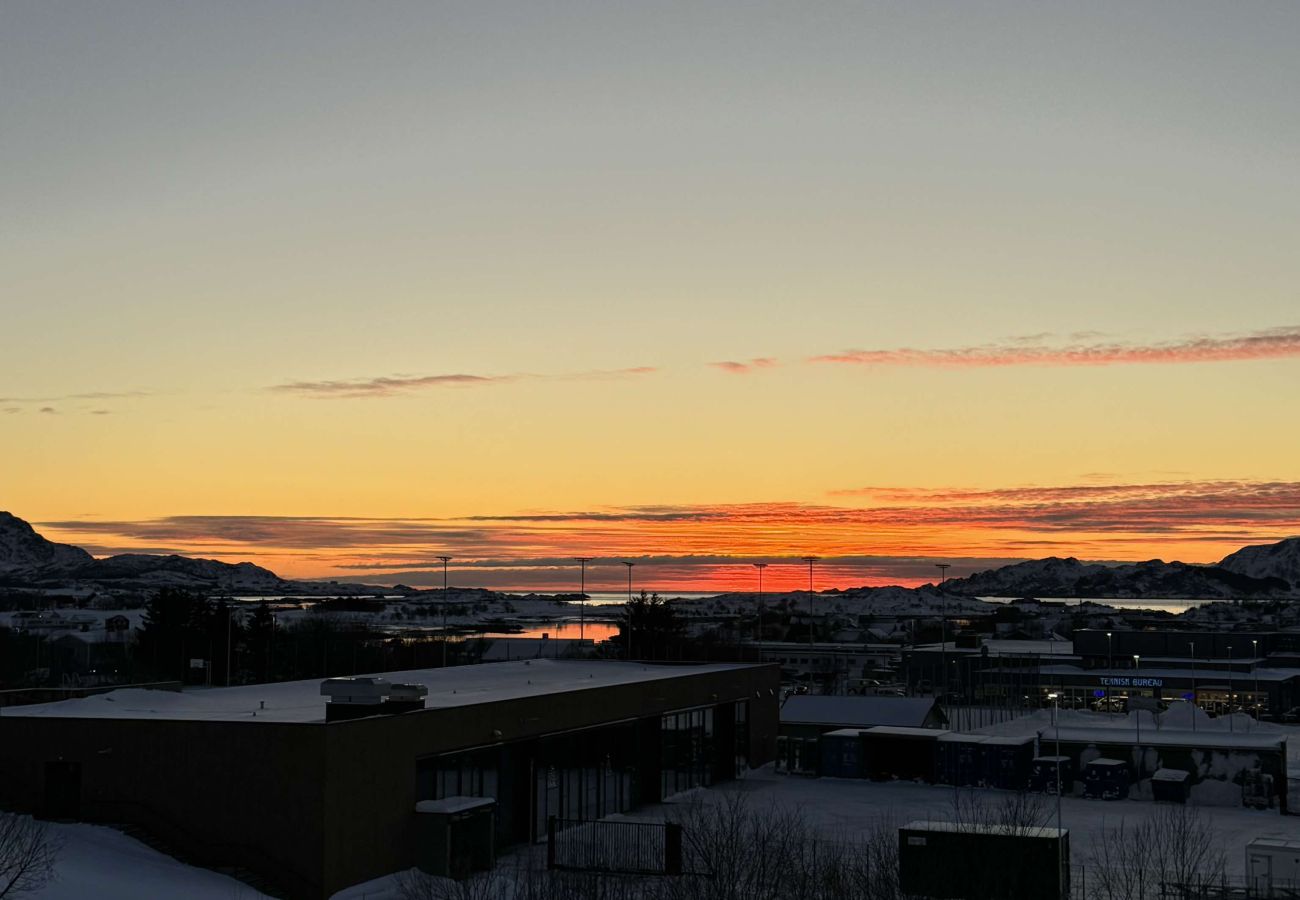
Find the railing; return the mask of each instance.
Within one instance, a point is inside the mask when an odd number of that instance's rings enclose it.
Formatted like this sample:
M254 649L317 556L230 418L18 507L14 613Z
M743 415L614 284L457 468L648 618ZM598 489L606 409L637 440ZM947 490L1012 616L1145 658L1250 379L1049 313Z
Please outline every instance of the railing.
M550 816L547 822L547 865L549 869L636 875L679 875L682 871L682 826L673 823L612 820L583 821L566 819Z

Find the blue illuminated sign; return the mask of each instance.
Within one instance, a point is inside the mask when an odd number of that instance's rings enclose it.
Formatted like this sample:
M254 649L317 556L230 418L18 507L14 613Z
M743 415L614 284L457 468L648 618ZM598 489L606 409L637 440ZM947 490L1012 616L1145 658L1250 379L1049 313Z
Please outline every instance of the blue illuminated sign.
M1099 679L1102 685L1108 687L1139 688L1158 688L1163 687L1163 678L1121 676L1119 677L1103 677Z

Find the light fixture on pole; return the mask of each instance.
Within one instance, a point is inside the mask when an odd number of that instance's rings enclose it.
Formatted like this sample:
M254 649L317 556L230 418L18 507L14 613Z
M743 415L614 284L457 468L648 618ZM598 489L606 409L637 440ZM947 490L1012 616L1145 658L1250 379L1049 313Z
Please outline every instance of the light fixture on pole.
M1227 708L1230 734L1235 730L1234 725L1235 712L1234 707L1234 672L1233 649L1232 645L1227 645L1229 661L1228 678L1228 703Z
M1135 741L1139 755L1139 764L1138 769L1141 773L1140 725L1140 716L1141 708L1134 710L1135 730ZM1135 672L1140 669L1140 654L1133 654ZM1135 684L1137 680L1135 676L1134 680Z
M1258 639L1252 639L1252 661L1251 666L1254 679L1254 697L1255 717L1258 722L1259 716L1259 708L1260 704L1259 699L1258 664Z
M810 648L813 644L814 632L813 617L812 619L814 593L813 584L813 563L819 559L819 557L813 556L805 556L801 558L808 563L808 582L809 586L808 590L809 594L808 607L809 627L809 642Z
M627 592L627 611L628 624L627 647L628 661L632 661L633 657L633 582L632 570L635 564L633 561L623 561L623 565L627 566L628 583Z
M447 607L448 599L448 563L452 557L443 555L434 558L441 560L443 569L442 616L442 666L447 667L447 647L448 643L447 622L448 611Z
M763 572L769 563L754 563L753 566L757 569L758 575L758 587L757 620L755 634L756 640L760 642L759 650L761 659L762 647L761 649L762 631L763 597Z
M1055 734L1055 750L1056 758L1055 762L1056 774L1056 805L1058 836L1058 847L1061 833L1062 822L1061 815L1062 780L1061 776L1062 762L1060 752L1059 723L1059 693L1050 693L1048 697L1053 703L1054 714L1053 718Z
M573 560L580 562L580 642L585 639L585 605L586 601L585 584L585 567L588 562L592 561L592 557L578 557Z
M1192 722L1192 730L1196 731L1197 693L1196 666L1195 647L1195 642L1190 640L1189 645L1191 655L1192 687L1192 708L1191 712Z
M1113 677L1113 634L1109 631L1106 633L1108 645L1108 650L1107 669ZM1109 715L1113 710L1110 695L1110 688L1108 683L1105 689L1105 696L1106 710Z

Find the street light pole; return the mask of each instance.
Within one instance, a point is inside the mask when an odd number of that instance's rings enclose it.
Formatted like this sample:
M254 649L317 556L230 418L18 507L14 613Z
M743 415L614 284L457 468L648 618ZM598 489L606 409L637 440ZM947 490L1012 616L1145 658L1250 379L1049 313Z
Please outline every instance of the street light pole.
M622 561L627 568L628 582L627 593L628 597L627 601L628 623L627 647L628 661L631 662L633 658L633 584L632 569L636 563L629 561Z
M1106 634L1108 643L1107 664L1107 670L1113 678L1113 634L1109 630ZM1105 687L1105 701L1106 711L1109 716L1113 711L1113 707L1110 695L1110 687L1109 684Z
M1057 750L1056 766L1057 772L1057 847L1060 848L1061 840L1061 696L1056 693L1049 693L1048 700L1052 701L1052 725L1056 728Z
M1139 754L1139 767L1138 777L1141 778L1141 760L1140 737L1140 716L1141 708L1133 710L1134 714L1137 750ZM1135 674L1140 668L1140 654L1133 654ZM1134 679L1136 681L1136 673Z
M580 563L580 644L585 638L585 605L586 601L585 584L585 564L593 559L589 557L578 557L574 559Z
M1258 659L1258 639L1252 639L1252 662L1251 667L1254 680L1254 698L1255 718L1258 723L1259 717L1259 706L1258 669L1257 665Z
M442 616L442 667L447 667L447 647L448 643L447 622L448 611L447 607L448 597L448 563L452 557L444 555L435 558L441 560L443 569Z
M753 566L757 569L758 575L758 590L757 619L755 635L756 640L759 644L760 662L762 650L761 645L762 637L761 622L763 611L763 571L767 567L768 563L754 563Z
M812 614L814 593L813 584L813 563L819 558L815 556L806 556L801 558L808 563L808 572L809 596L808 605L809 627L809 644L811 649L813 644L814 630L814 626Z
M1230 730L1230 734L1235 730L1234 725L1234 670L1233 649L1232 645L1228 645L1227 648L1229 659L1228 682L1228 715Z
M1189 645L1191 655L1192 677L1192 710L1191 714L1192 720L1192 730L1196 731L1196 714L1198 706L1197 701L1196 665L1195 648L1195 642L1190 640Z

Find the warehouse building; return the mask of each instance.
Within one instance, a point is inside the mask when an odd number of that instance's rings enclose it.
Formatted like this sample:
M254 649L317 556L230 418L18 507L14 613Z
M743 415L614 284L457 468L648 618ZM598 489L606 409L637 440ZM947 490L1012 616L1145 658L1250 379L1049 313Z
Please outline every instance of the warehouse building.
M342 888L412 866L420 855L417 804L466 797L495 798L494 838L497 846L544 839L548 816L587 820L628 810L686 789L726 780L773 758L777 728L777 666L723 664L662 666L629 662L540 660L386 674L369 678L318 680L180 692L125 690L75 700L8 708L0 712L0 803L61 819L135 824L162 836L200 864L239 866L265 876L294 897L326 897Z

